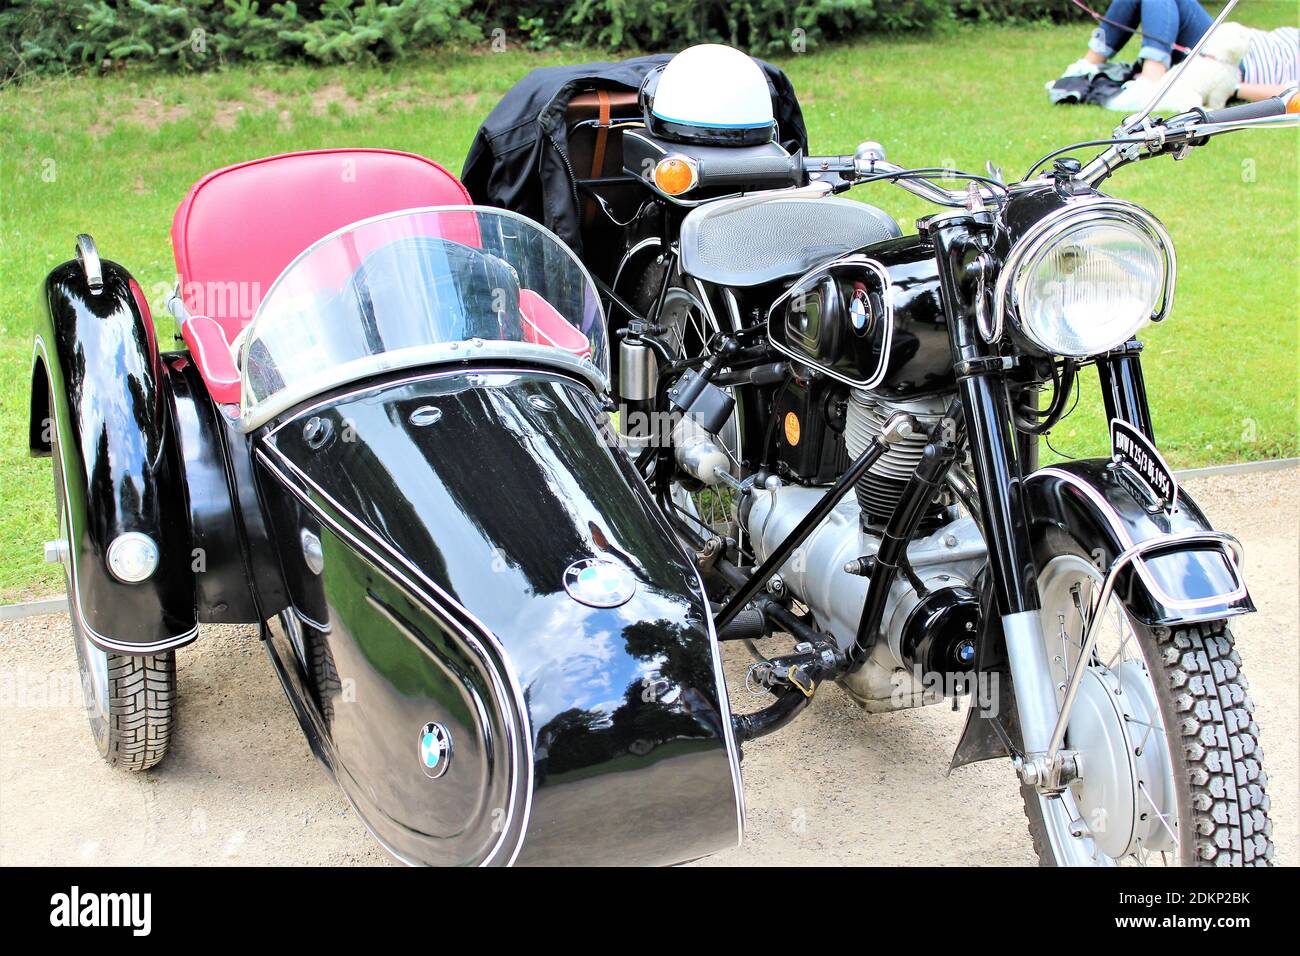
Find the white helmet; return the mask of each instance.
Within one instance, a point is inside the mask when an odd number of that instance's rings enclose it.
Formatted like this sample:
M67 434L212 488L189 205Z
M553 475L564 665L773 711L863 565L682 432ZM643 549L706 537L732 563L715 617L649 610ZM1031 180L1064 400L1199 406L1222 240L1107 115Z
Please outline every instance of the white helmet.
M691 47L677 54L666 64L650 73L642 86L642 107L647 127L654 136L673 141L724 146L756 145L772 141L776 127L768 83L761 67L745 53L725 45L703 44Z

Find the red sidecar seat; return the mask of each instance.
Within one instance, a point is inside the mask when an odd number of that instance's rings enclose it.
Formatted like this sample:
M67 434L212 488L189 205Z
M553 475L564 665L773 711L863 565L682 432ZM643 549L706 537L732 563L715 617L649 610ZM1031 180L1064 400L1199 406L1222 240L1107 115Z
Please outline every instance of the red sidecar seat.
M422 206L471 204L471 197L459 180L439 164L417 154L383 149L321 149L284 154L237 164L207 174L194 185L173 216L172 237L181 299L190 317L182 323L182 335L215 401L222 403L239 402L239 377L229 346L251 318L261 299L285 267L311 243L350 223L387 212Z

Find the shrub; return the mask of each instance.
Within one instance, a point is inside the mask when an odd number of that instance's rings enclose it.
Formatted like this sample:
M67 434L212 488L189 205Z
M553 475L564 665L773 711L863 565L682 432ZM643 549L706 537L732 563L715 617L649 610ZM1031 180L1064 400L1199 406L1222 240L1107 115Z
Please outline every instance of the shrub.
M474 19L467 14L473 0L289 0L267 4L255 0L13 0L0 14L0 81L28 72L102 65L130 61L148 62L166 68L195 69L237 60L302 60L322 62L348 62L394 58L452 41L477 39L480 35Z
M283 61L350 62L400 58L446 43L474 40L502 29L534 48L575 41L616 51L631 49L677 49L696 42L725 42L761 54L811 48L821 42L870 33L923 30L953 18L986 20L1037 19L1067 15L1074 9L1057 0L603 0L356 0L11 0L0 13L0 82L27 72L85 68L136 61L171 69L200 69L232 61Z
M877 30L890 31L927 28L948 14L948 0L749 0L743 3L701 2L694 0L577 0L561 18L562 30L580 41L605 47L676 48L698 42L721 42L743 47L756 54L809 47L822 40Z

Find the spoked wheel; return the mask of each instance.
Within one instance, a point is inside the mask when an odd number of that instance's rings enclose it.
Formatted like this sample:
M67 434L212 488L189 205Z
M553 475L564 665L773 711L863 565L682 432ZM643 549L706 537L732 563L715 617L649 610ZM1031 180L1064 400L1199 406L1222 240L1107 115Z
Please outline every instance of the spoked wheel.
M1116 597L1103 608L1095 607L1104 576L1073 540L1056 548L1039 576L1044 638L1059 702L1076 667L1085 666L1064 744L1081 757L1081 775L1059 796L1045 797L1032 787L1021 787L1031 834L1041 865L1116 866L1268 865L1272 855L1271 826L1253 708L1230 633L1222 621L1171 628L1148 627L1133 619ZM1100 614L1098 640L1088 660L1079 661L1086 623Z
M167 752L174 720L176 692L175 651L149 655L128 655L106 652L91 642L74 606L69 614L82 688L83 700L93 739L101 756L113 766L132 771L144 771L158 764ZM56 435L52 456L59 538L66 588L70 603L75 601L70 552L72 545L60 449Z

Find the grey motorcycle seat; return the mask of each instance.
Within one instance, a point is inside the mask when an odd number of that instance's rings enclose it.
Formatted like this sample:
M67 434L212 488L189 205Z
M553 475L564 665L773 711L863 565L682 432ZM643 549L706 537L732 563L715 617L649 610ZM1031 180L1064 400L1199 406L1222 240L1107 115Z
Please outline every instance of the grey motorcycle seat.
M740 197L699 206L683 219L679 240L682 272L701 280L732 287L749 287L796 276L829 259L901 235L897 222L878 208L848 199L769 195Z

